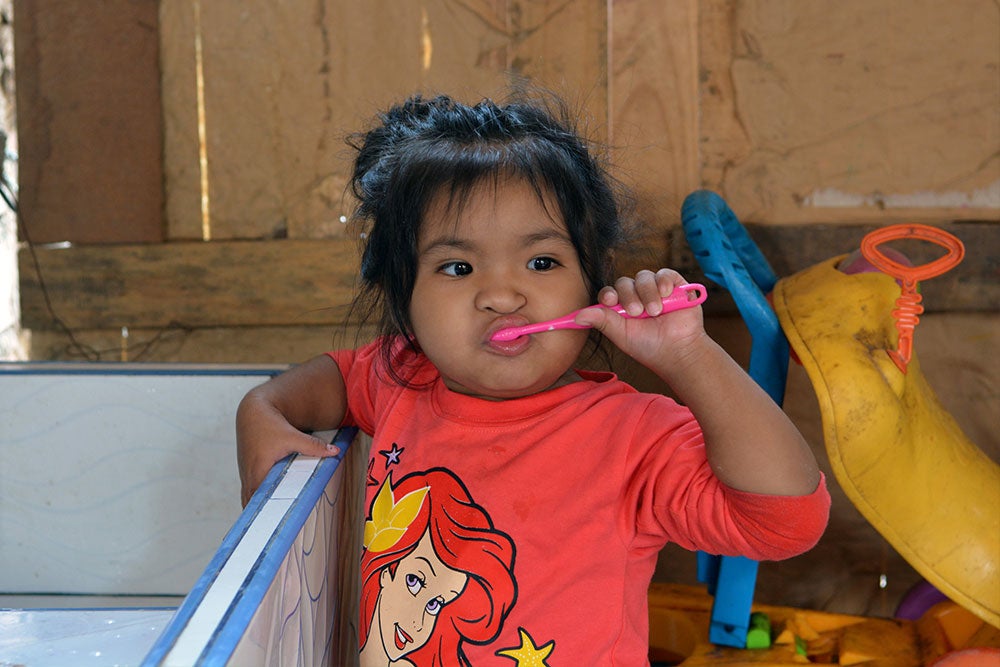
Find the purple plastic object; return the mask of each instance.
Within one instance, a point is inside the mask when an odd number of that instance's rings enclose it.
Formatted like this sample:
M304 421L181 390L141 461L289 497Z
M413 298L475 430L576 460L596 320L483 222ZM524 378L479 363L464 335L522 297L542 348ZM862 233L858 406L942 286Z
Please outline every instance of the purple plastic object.
M933 606L938 603L950 599L925 580L921 580L908 591L900 602L895 612L895 618L905 620L916 621Z

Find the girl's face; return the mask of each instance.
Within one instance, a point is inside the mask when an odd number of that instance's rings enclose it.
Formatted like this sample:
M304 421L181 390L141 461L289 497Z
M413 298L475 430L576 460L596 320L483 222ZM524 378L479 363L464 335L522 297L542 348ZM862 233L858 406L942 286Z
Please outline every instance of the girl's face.
M586 342L587 332L579 329L548 332L502 343L489 340L498 329L551 319L588 305L590 298L580 263L554 199L547 192L543 202L530 184L520 179L502 180L495 189L490 181L475 188L463 207L449 207L446 195L436 197L428 208L418 238L417 273L409 310L414 334L422 350L439 370L447 387L454 391L492 399L506 399L529 395L571 381L575 376L571 369Z

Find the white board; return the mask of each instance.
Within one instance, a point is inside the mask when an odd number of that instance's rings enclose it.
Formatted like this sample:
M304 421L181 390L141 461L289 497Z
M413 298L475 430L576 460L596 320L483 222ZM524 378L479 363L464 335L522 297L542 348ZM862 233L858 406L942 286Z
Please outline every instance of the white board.
M235 445L235 410L244 393L280 370L274 367L113 364L27 364L0 364L0 593L69 593L115 595L183 595L188 592L241 511Z

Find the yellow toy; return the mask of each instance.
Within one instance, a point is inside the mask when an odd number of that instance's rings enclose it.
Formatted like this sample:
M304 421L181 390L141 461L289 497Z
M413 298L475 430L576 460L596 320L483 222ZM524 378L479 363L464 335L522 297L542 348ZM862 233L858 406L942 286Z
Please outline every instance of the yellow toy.
M923 577L954 601L995 627L1000 626L1000 467L971 442L940 403L920 371L919 361L893 320L894 305L902 291L892 276L876 273L844 274L836 268L843 257L837 257L778 282L773 293L774 307L791 346L809 376L820 405L826 450L835 476L856 508Z
M655 583L650 590L651 660L688 667L755 664L784 665L804 664L963 667L1000 667L1000 468L967 438L927 384L914 351L913 331L923 310L916 282L938 275L961 261L964 250L959 240L939 230L920 225L896 225L868 234L862 245L863 260L853 256L836 257L776 283L770 296L783 332L809 376L820 405L826 449L835 477L858 510L922 576L950 599L930 607L916 620L873 618L754 604L752 618L766 616L771 643L753 651L704 642L711 624L712 598L699 588ZM882 251L879 244L899 238L918 238L945 246L947 255L917 268L890 247Z

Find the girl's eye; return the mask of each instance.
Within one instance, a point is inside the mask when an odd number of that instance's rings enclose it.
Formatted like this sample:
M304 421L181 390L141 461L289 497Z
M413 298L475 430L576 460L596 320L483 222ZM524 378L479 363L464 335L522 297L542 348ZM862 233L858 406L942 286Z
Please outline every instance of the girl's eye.
M441 266L439 270L446 275L455 277L464 276L472 273L472 269L471 265L465 262L450 262Z
M406 586L411 595L416 596L424 586L424 582L415 574L406 574L405 580Z
M536 271L548 271L556 267L558 263L554 258L542 256L544 257L537 257L530 260L529 265L529 269Z
M444 605L443 599L439 598L434 598L429 600L425 606L425 609L428 614L435 616L439 614Z

